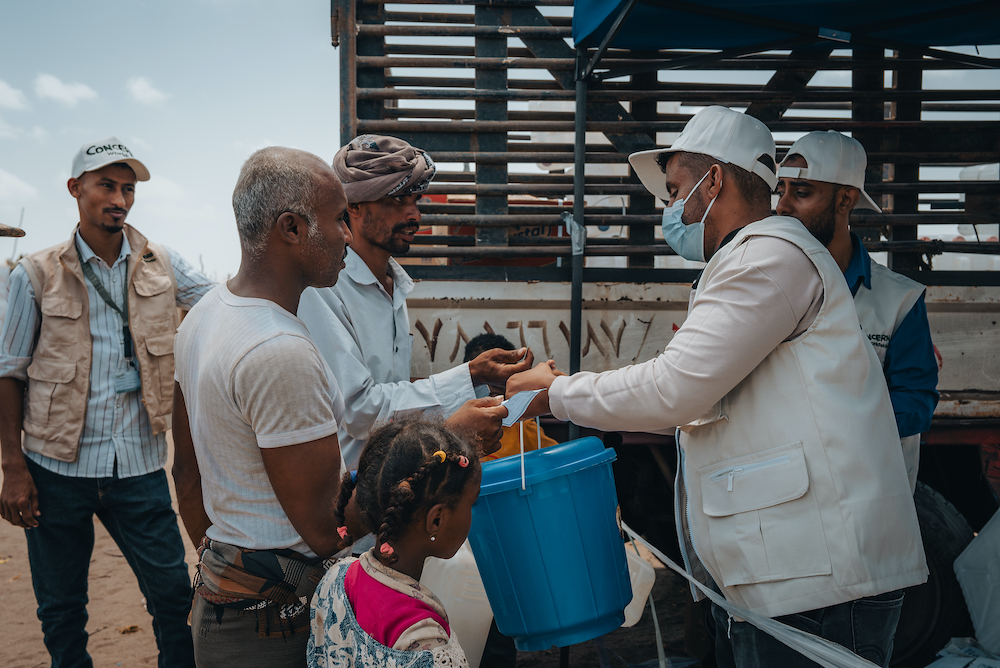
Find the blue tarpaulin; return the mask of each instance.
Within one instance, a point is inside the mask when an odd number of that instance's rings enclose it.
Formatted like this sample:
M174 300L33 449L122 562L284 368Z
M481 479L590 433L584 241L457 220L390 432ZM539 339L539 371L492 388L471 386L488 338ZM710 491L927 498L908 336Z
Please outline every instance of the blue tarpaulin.
M843 38L849 34L925 47L934 46L1000 44L1000 1L982 2L927 0L768 0L760 3L743 0L702 0L692 3L638 2L612 42L613 47L640 50L652 50L668 48L728 49L774 42L804 35L781 22L825 30ZM627 0L574 0L573 37L577 46L594 47L601 43ZM704 15L678 9L686 4L726 12L735 12L769 20L770 25L759 25L717 15ZM907 19L930 12L937 12L931 20L908 24ZM971 12L961 12L957 9L968 4L976 8ZM850 41L843 43L843 48L851 48Z

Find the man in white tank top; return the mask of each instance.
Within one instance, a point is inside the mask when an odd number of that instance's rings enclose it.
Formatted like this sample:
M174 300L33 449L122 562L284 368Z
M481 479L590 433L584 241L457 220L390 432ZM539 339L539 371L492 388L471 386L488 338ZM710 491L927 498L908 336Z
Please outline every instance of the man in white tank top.
M894 411L912 493L915 488L918 467L920 434L928 429L938 400L938 369L924 301L924 286L871 260L859 237L849 230L850 211L856 207L878 211L882 210L863 189L866 160L865 150L858 141L834 131L806 134L793 144L778 171L778 214L798 218L817 239L826 246L843 272L853 295L861 327L874 348L882 365Z
M309 630L309 601L325 570L324 559L337 552L340 540L332 510L339 488L341 461L337 433L345 408L335 377L312 341L304 323L295 316L302 291L310 286L327 287L337 282L351 233L342 219L348 200L332 169L313 154L278 146L257 150L243 165L232 198L242 252L240 272L207 294L180 326L175 342L174 475L180 513L193 543L201 546L191 619L196 664L204 666L304 666Z

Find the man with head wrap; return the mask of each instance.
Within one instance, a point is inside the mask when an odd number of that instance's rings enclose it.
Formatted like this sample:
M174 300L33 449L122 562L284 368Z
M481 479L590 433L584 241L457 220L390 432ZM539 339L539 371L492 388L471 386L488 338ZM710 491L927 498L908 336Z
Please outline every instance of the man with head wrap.
M400 411L434 411L449 417L449 425L482 440L481 447L490 452L498 446L503 410L495 399L485 398L487 385L504 385L510 374L530 368L533 356L527 351L488 350L470 362L428 378L410 382L412 342L405 300L415 284L392 256L406 254L422 218L417 204L435 174L435 164L427 153L391 136L361 135L339 150L334 158L332 167L344 186L348 199L346 218L353 234L341 280L333 288L309 289L304 292L297 314L306 324L319 350L336 374L345 397L346 409L338 437L348 467L355 468L371 425L387 420Z

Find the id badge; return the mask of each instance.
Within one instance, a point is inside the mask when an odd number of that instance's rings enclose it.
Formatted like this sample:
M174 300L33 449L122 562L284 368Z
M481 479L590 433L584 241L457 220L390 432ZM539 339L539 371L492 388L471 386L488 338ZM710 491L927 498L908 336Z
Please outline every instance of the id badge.
M123 394L139 390L141 387L141 381L138 369L133 364L128 364L123 370L119 370L114 377L116 394Z

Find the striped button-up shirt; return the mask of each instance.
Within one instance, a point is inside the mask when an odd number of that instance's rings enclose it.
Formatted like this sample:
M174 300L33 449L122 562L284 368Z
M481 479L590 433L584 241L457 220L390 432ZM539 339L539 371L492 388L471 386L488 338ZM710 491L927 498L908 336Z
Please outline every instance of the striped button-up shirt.
M88 293L90 330L93 346L90 386L78 459L73 462L64 462L32 452L24 453L31 460L46 469L62 475L88 478L111 477L116 474L123 478L148 474L163 468L166 457L165 433L154 435L140 392L116 393L114 377L128 366L125 356L121 316L106 303L89 280L85 280ZM0 377L10 377L27 382L27 369L32 359L34 342L40 326L40 313L36 296L26 272L19 264L11 273L8 282L7 311L0 334ZM77 231L76 239L83 261L89 263L98 278L119 307L123 307L122 298L131 248L124 234L120 255L111 266L93 252ZM167 248L177 282L176 304L188 310L215 284L191 267L175 253Z

